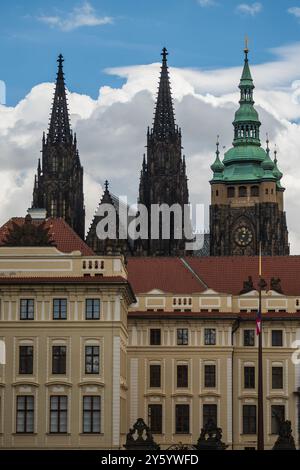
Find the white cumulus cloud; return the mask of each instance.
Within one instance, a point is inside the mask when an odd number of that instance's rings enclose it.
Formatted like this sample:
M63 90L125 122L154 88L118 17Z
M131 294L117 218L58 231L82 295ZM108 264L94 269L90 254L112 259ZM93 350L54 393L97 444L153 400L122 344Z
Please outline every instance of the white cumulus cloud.
M292 7L288 9L288 13L289 13L295 16L295 17L300 19L300 7Z
M238 12L242 14L254 17L255 16L262 11L262 4L258 2L255 2L251 4L243 3L238 5L236 9L237 11Z
M113 18L108 16L98 16L93 6L89 2L85 2L80 6L75 8L69 13L65 17L62 15L43 15L38 17L38 20L42 22L47 24L52 27L56 27L63 31L68 32L76 29L82 27L87 27L109 24L113 23Z

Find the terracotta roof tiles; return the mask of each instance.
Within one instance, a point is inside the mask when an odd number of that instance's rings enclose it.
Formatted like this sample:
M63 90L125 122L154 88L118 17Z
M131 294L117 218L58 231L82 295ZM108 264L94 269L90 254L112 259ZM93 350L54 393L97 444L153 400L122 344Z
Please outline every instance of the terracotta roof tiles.
M138 258L128 258L128 263L127 267L128 273L128 278L136 294L150 292L151 290L158 289L164 292L168 292L178 294L186 294L199 293L204 290L204 286L190 271L184 264L180 258L170 257L171 258L159 257L144 257Z
M64 253L70 253L73 251L79 251L85 256L92 256L96 254L93 251L76 233L67 223L63 218L47 218L46 221L46 227L49 228L49 232L54 243L58 250ZM23 224L25 219L22 217L13 217L3 225L0 229L0 245L3 245L3 243L9 230L14 222L20 225ZM41 220L34 220L33 222L38 224L42 222Z

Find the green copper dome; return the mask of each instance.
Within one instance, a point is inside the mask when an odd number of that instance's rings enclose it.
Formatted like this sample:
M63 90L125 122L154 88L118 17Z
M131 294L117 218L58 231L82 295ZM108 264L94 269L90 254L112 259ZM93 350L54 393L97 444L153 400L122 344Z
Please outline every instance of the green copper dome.
M276 184L278 189L284 190L284 189L281 184L280 180L282 179L283 175L283 173L279 170L278 166L277 155L277 150L275 150L274 154L275 156L274 161L274 165L273 174L275 177L277 181L277 183Z
M211 168L213 172L213 176L212 183L221 181L227 184L236 183L259 183L263 181L275 181L279 190L281 188L280 181L282 175L277 166L277 160L273 162L270 157L269 152L269 147L267 144L267 151L261 147L260 137L259 133L261 124L258 113L254 106L253 92L255 88L250 70L248 56L248 48L246 47L244 51L245 55L243 71L239 85L240 93L239 109L235 112L235 118L233 123L234 129L234 135L233 146L225 154L222 163L219 157L219 152L217 147L217 156Z
M211 170L213 171L213 181L218 181L223 180L223 171L225 167L223 163L221 161L219 157L220 154L219 149L219 143L217 140L217 144L216 157L214 162L211 166Z
M234 124L245 121L249 122L252 121L256 123L260 123L258 113L254 108L252 104L248 103L242 103L239 109L236 111L235 116Z
M263 162L262 163L262 167L264 171L263 180L276 180L276 178L273 171L274 171L274 163L271 159L270 156L269 141L267 138L267 145L266 156Z

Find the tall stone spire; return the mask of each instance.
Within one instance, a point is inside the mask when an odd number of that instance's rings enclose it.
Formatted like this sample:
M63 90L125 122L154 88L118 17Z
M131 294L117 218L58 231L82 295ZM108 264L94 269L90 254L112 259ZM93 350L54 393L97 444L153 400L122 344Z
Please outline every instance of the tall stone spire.
M167 50L163 47L162 54L162 63L156 104L155 108L153 128L147 132L147 157L143 159L139 191L139 202L147 207L149 216L149 233L148 240L143 242L143 250L140 250L141 243L139 241L139 252L148 255L161 255L166 256L183 254L185 242L183 235L181 239L174 239L171 233L170 239L165 239L160 235L159 239L153 241L150 236L151 218L151 206L155 204L167 204L171 206L178 203L182 208L182 213L184 205L188 204L188 191L186 171L186 165L182 153L181 132L175 122L170 82L167 63Z
M167 61L167 57L168 53L166 48L164 47L161 54L162 56L162 62L160 78L154 120L152 133L160 140L163 140L169 136L175 134L177 130L175 125L175 121L169 76Z
M47 136L43 132L42 143L42 162L38 161L37 175L35 179L33 194L33 200L32 207L46 209L47 217L63 217L67 222L78 234L82 238L84 238L85 232L85 215L83 189L83 169L80 162L79 154L77 148L77 140L73 136L70 126L69 115L63 69L63 56L60 54L58 58L58 69L52 106L50 121Z
M58 69L55 90L50 121L47 139L49 143L53 144L58 143L66 143L71 142L72 136L70 127L69 116L65 84L63 68L63 64L64 60L62 54L60 54L57 61L58 63Z

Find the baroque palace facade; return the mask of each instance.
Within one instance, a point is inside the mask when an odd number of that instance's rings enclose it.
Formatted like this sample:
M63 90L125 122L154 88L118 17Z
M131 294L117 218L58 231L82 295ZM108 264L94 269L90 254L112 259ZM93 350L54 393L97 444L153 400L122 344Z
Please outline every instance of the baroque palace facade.
M240 109L235 118L234 145L221 162L218 148L213 166L210 234L211 256L186 256L183 240L130 241L112 240L99 241L96 237L97 213L84 241L83 172L77 149L77 140L70 127L61 55L48 135L43 137L42 162L38 164L32 207L25 218L12 218L0 228L0 339L5 346L6 358L0 366L0 447L6 449L119 449L123 447L128 432L138 418L143 418L150 428L157 443L164 449L175 443L196 444L201 430L210 419L222 429L224 442L233 450L255 448L257 439L257 340L255 322L258 306L258 247L261 241L264 256L262 260L263 276L267 284L262 293L265 445L270 450L278 435L279 419L290 419L297 446L300 438L300 367L293 358L296 340L300 341L300 256L289 256L288 236L283 205L283 190L276 156L272 161L269 148L262 150L259 138L259 119L253 105L253 85L246 48L244 68L240 85L241 93ZM147 134L147 152L142 165L139 198L146 206L154 203L187 204L188 198L186 168L181 146L181 131L175 124L167 64L167 53L164 48L160 81L153 127ZM106 186L101 202L118 202Z

